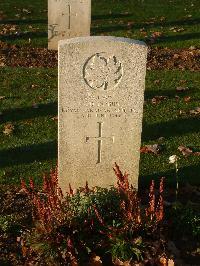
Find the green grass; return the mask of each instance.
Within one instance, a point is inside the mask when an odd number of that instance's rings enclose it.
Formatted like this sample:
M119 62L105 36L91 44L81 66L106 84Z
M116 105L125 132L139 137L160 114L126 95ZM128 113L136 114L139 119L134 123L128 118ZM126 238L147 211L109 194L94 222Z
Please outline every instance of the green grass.
M0 68L0 96L6 96L0 102L0 108L2 113L0 117L0 183L8 184L19 183L19 178L32 176L36 178L37 182L40 182L39 176L45 171L56 165L57 157L57 122L54 118L57 114L57 69L48 69ZM147 72L145 99L143 128L142 145L149 144L159 143L158 138L164 137L163 143L164 149L160 156L156 156L151 154L142 154L140 168L140 183L145 186L151 178L157 178L161 176L166 176L168 183L174 182L174 174L173 165L168 164L168 157L177 153L180 157L180 173L181 180L190 182L194 184L199 183L200 159L196 156L183 157L177 150L179 145L188 145L198 149L200 136L200 125L199 117L192 117L186 114L180 117L180 110L187 111L199 106L200 92L199 88L200 84L200 78L199 73L177 71L151 71ZM190 90L186 93L180 94L180 101L175 100L176 91L176 87L181 85L180 80L187 80L184 86L188 86ZM168 99L156 105L152 105L150 99L156 95L167 95ZM4 128L7 123L12 123L15 128L12 134L8 136L3 133ZM184 96L191 96L192 100L188 103L184 103ZM154 80L160 80L160 84L154 84Z
M146 83L146 94L145 92L146 102L144 108L143 133L142 138L143 144L151 144L158 143L163 144L164 150L162 154L158 156L147 154L142 154L140 171L141 177L141 183L144 184L149 180L155 177L162 176L166 176L169 183L173 183L175 180L175 174L174 165L168 164L168 159L170 155L176 154L180 157L179 164L179 175L182 181L186 182L190 182L194 184L199 184L200 158L199 156L184 157L177 149L180 145L189 146L200 151L200 147L199 143L200 137L200 117L188 115L189 111L199 106L200 100L200 91L199 87L200 83L200 78L199 73L194 73L187 71L182 72L175 70L173 71L150 71L147 76ZM148 100L154 97L155 95L164 96L168 96L168 99L158 104L154 105ZM190 89L187 92L180 94L175 91L178 86L186 86ZM191 96L191 102L186 103L183 98L187 96ZM155 85L154 80L160 80L159 84ZM180 116L180 111L184 111L187 113ZM181 98L177 101L175 97L177 95ZM179 81L186 80L184 85ZM159 139L160 137L165 137L161 142Z
M33 176L40 183L39 175L56 165L57 157L57 122L55 118L57 114L57 69L43 69L9 68L0 68L0 96L6 96L0 102L0 183L14 184L19 183L19 178ZM179 173L181 180L199 184L200 159L196 156L183 157L177 150L179 145L190 146L199 150L200 128L199 117L192 117L187 114L180 116L180 110L187 111L199 106L200 94L200 80L199 73L177 71L151 71L147 72L143 128L142 145L159 143L159 137L164 137L161 143L165 148L160 156L149 154L142 154L140 168L140 182L143 186L148 183L150 179L165 175L169 184L174 182L174 167L168 163L168 157L176 153L180 156L180 168ZM200 18L199 14L200 6L200 0L136 0L92 0L92 35L106 35L123 36L143 40L151 36L153 32L162 32L162 36L152 45L176 48L188 47L192 45L199 46L200 36ZM2 0L0 4L0 40L24 46L47 47L47 1L39 0L20 0L16 1ZM176 87L182 85L181 80L186 80L185 86L190 88L189 92L180 94L180 101L175 100ZM156 105L152 105L150 99L156 95L167 95L168 99ZM3 133L4 127L10 123L15 126L12 134L8 136ZM184 103L184 96L192 96L192 102ZM154 80L160 80L159 84L155 85ZM7 35L1 32L6 29ZM31 11L28 15L26 10ZM14 35L15 31L19 33Z
M50 171L50 167L55 166L57 154L56 149L57 145L56 141L57 137L57 123L54 118L57 114L57 74L56 70L44 69L33 69L33 70L18 68L1 68L1 73L0 78L1 86L0 95L7 97L0 102L2 114L1 116L0 135L1 150L0 155L1 172L0 170L1 181L5 183L15 183L19 177L24 177L41 175L44 170ZM14 126L14 132L9 137L2 133L4 126L11 122Z
M145 40L151 36L153 32L162 32L162 37L156 40L154 46L160 46L177 48L195 46L199 46L200 36L200 0L173 0L169 1L163 0L92 0L92 27L91 31L92 35L108 35L129 37L135 39ZM0 36L1 40L26 46L29 42L30 37L32 46L47 47L47 1L39 0L20 0L16 1L6 0L2 0L0 4L0 8L5 16L0 22L0 32L5 26L4 24L14 25L18 26L12 32L19 32L20 35L10 36L12 35ZM31 11L28 15L23 9ZM180 33L177 29L181 29Z

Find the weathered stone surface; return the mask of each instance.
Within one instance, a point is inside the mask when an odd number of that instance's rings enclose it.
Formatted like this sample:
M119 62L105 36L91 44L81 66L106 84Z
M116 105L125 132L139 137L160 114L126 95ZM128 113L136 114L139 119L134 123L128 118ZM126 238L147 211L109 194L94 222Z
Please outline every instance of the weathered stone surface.
M84 36L90 36L91 13L91 0L48 0L48 49L58 50L58 41L61 40L75 37Z
M144 43L130 39L111 37L82 37L59 42L59 159L59 184L63 190L67 190L69 182L74 189L85 185L86 179L90 186L96 186L107 187L116 183L116 178L112 168L115 162L120 166L121 170L129 172L129 178L132 184L137 187L138 179L141 135L146 66L147 47Z

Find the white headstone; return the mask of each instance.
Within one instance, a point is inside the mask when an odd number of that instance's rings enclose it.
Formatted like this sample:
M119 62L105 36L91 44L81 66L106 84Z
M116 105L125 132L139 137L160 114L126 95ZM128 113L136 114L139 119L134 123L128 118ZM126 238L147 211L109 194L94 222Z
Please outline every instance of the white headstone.
M112 169L115 162L120 166L121 170L129 173L129 180L137 188L138 179L140 151L144 94L146 68L147 46L142 42L124 38L108 37L82 37L59 42L59 156L58 160L59 176L59 185L65 192L68 188L69 182L73 188L84 186L87 180L90 186L98 186L105 187L116 184L116 178Z
M90 36L91 12L91 0L48 0L48 48L56 50L58 49L58 41L61 40L75 37L84 36Z

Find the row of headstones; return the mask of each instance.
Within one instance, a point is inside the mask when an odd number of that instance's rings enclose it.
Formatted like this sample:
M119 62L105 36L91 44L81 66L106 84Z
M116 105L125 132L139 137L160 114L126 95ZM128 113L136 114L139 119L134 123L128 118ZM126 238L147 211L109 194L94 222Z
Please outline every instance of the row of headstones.
M138 184L138 178L142 124L143 104L145 81L147 48L144 43L130 39L111 37L88 37L68 38L71 37L89 35L90 27L90 20L91 0L49 0L49 19L52 24L48 26L53 30L49 36L49 47L57 47L58 40L65 39L58 43L59 57L59 136L58 140L59 146L58 158L59 180L60 187L66 192L69 182L73 188L83 187L86 181L92 186L107 187L116 183L116 178L112 168L115 162L120 166L121 170L129 172L129 180L136 188Z

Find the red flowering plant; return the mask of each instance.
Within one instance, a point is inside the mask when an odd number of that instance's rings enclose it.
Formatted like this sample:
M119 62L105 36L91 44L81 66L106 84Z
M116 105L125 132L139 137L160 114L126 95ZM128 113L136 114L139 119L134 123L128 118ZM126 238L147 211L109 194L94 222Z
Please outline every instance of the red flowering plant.
M69 184L69 192L64 196L58 185L58 178L57 169L51 172L49 176L43 176L43 182L42 191L37 190L32 179L30 179L29 187L27 187L24 181L21 182L23 191L27 194L32 203L33 215L35 226L31 232L25 236L25 242L28 248L25 255L26 259L30 261L35 253L36 255L48 263L52 263L56 260L62 263L84 263L91 254L97 253L102 254L111 253L114 259L116 257L124 260L133 258L139 261L145 256L144 250L148 248L144 240L145 234L155 232L158 228L163 219L163 200L162 196L163 190L163 179L161 180L160 189L160 197L156 206L155 201L155 193L154 182L151 184L149 196L149 205L145 210L141 208L141 204L136 191L129 183L128 178L128 174L123 174L117 164L115 164L114 171L117 178L117 186L109 189L94 187L96 188L89 188L88 183L83 187L75 191Z
M116 228L113 227L110 234L110 237L112 245L111 247L113 256L127 260L131 258L135 257L139 260L142 259L145 253L149 249L150 249L148 241L146 244L145 241L150 235L152 239L153 238L158 238L160 231L162 227L162 223L164 216L163 189L164 180L162 177L160 184L158 204L156 206L155 188L153 180L150 187L149 199L147 207L142 206L136 189L131 185L129 184L128 177L127 173L123 174L120 169L116 162L114 170L117 178L117 189L120 196L120 202L119 207L121 211L121 215L122 221L121 225ZM164 247L159 247L159 249Z
M29 187L27 187L23 179L21 181L21 186L23 190L28 196L32 203L32 211L33 219L35 222L35 227L30 233L25 236L26 244L30 247L27 249L26 260L32 259L33 253L42 258L45 257L45 259L48 263L52 263L56 259L65 262L74 260L74 253L73 242L71 238L72 233L70 222L71 224L71 214L69 206L69 193L64 197L62 192L58 185L58 179L57 168L51 171L49 176L43 175L43 183L42 190L38 191L36 187L32 178L30 178Z

